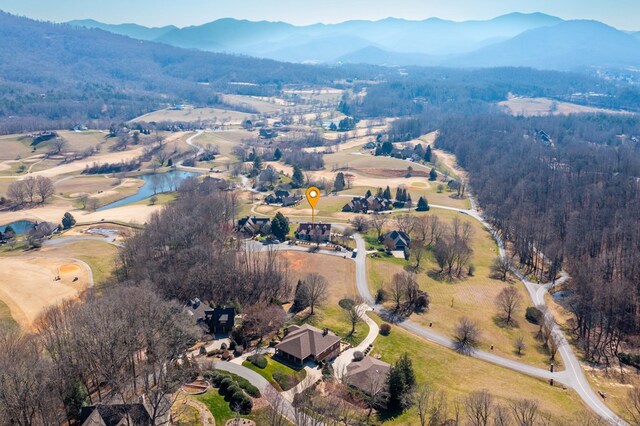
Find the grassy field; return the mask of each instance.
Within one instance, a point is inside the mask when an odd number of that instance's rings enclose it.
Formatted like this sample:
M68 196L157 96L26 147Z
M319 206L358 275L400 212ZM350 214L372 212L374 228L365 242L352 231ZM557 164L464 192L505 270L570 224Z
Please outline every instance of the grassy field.
M106 280L111 274L113 270L117 252L117 247L110 244L94 240L89 240L85 241L79 241L71 243L58 247L49 247L41 249L40 252L45 255L56 256L65 256L79 259L87 263L92 269L96 286L98 286Z
M268 381L279 391L286 391L298 384L306 377L306 372L304 369L297 371L289 367L284 364L272 359L270 355L265 355L265 359L267 360L267 366L263 369L258 367L249 361L244 361L242 365L258 373ZM274 379L273 374L277 372L295 378L295 385L284 390L279 383Z
M368 334L368 325L361 323L357 325L355 334L350 335L351 327L344 310L337 304L342 298L354 298L356 294L355 283L355 263L351 260L327 255L298 252L282 252L281 255L288 261L290 278L294 283L303 278L309 273L318 273L326 279L329 285L328 298L316 311L313 316L307 318L302 322L307 322L319 328L328 328L355 346Z
M9 307L5 303L0 300L0 328L5 327L13 328L18 326L17 322L13 318L10 311Z
M216 425L224 426L227 421L237 417L231 410L229 404L222 395L220 395L217 389L210 389L206 394L190 397L204 404L209 410L215 419ZM269 408L254 408L251 414L241 416L243 418L254 420L259 426L264 413Z
M557 101L547 98L534 98L515 97L497 104L513 116L532 116L555 115L564 115L582 113L592 113L623 114L626 112L591 107L565 102Z
M209 144L219 148L221 154L226 157L235 161L235 157L232 156L231 152L234 147L242 144L242 140L247 138L256 137L256 133L245 130L235 129L234 130L213 132L204 132L192 141L201 147L205 147Z
M282 110L291 108L291 106L286 105L286 102L278 98L263 98L241 95L223 95L224 102L229 104L252 108L256 110L261 114L269 114L276 113Z
M428 342L405 331L394 325L389 336L379 336L374 343L373 354L381 354L384 361L394 363L405 351L411 357L419 384L424 383L436 389L446 391L451 405L456 397L465 397L471 392L486 388L502 404L524 398L538 400L543 412L551 416L551 424L576 424L576 420L585 409L580 399L571 391L556 387L551 387L547 382L526 376L495 365L458 354L450 350ZM400 416L392 419L385 419L385 425L398 425L419 424L416 409L412 408ZM380 323L380 318L374 317Z
M421 288L429 293L431 301L430 310L423 314L413 314L412 319L426 326L432 323L432 328L443 335L452 336L459 317L466 316L477 322L481 331L480 348L489 351L492 344L494 353L544 368L548 366L549 360L547 352L536 338L539 326L529 323L525 318L525 310L529 303L529 297L523 284L515 280L508 284L490 277L490 266L498 251L496 243L480 223L460 213L434 209L429 214L437 215L442 221L449 222L457 215L464 221L468 221L472 224L474 232L472 246L474 252L471 262L476 266L475 276L449 281L439 278L434 272L438 268L430 253L422 263L417 278ZM382 283L389 284L394 273L402 272L408 263L401 259L391 258L371 258L367 259L368 264L369 284L373 293ZM522 304L515 314L516 325L512 327L504 327L498 318L495 298L502 289L512 285L517 288L522 299ZM519 334L523 336L526 348L520 357L514 349L514 341ZM561 368L561 361L556 359L556 367ZM414 264L411 258L409 264Z
M226 110L215 108L197 108L187 107L183 110L171 110L165 109L153 112L142 116L135 119L134 122L151 122L174 121L194 122L203 121L212 121L215 119L218 124L224 121L228 124L239 124L246 119L251 119L254 115L230 110Z

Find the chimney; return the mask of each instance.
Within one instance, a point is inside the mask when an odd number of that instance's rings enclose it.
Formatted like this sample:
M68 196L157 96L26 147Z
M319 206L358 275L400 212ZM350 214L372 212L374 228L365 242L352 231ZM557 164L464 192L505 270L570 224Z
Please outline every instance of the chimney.
M328 328L324 328L323 331L323 336L327 336L329 331L329 329Z

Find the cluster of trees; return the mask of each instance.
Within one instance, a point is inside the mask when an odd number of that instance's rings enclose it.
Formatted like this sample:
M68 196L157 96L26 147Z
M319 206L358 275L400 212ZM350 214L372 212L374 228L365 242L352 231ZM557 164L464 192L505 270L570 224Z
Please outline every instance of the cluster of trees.
M216 305L232 303L237 300L246 305L286 299L291 290L285 266L276 251L258 252L247 251L234 237L233 226L236 211L240 203L237 193L223 191L227 184L208 181L200 183L193 179L186 179L178 189L178 200L150 218L145 229L128 240L120 253L117 272L119 280L151 281L157 290L166 297L180 300L185 302L196 297L210 301Z
M615 361L623 343L640 331L637 283L640 279L638 242L640 238L640 193L637 182L640 171L640 154L639 150L640 122L637 118L597 115L561 117L515 118L499 115L485 115L462 121L453 119L443 123L437 145L455 153L461 165L470 171L472 184L489 220L506 240L512 243L516 263L528 273L538 276L540 280L553 280L562 267L572 276L568 306L575 316L575 331L588 359L608 365ZM544 129L550 140L540 138L538 129Z
M395 304L395 310L397 314L408 313L415 311L421 312L428 310L430 302L429 294L426 291L420 290L415 273L405 271L403 272L394 274L389 285L386 287L386 293L383 298L388 296Z
M95 162L90 167L88 164L82 172L84 174L99 174L120 173L133 171L139 169L141 165L141 160L137 158L126 161L123 160L117 163L102 163L100 164Z
M7 194L11 201L16 205L21 207L27 204L32 204L36 202L41 204L54 194L54 187L53 182L49 178L42 176L29 176L27 178L13 182L8 186Z
M471 240L473 236L473 229L470 222L466 221L461 221L457 216L451 221L451 225L440 223L440 234L435 243L433 251L436 262L440 269L439 273L450 278L455 277L461 277L465 272L472 276L474 266L470 263L473 252L471 245Z
M282 161L288 165L295 165L303 170L314 171L324 169L324 160L321 153L309 152L298 150L287 150L289 149L283 151Z
M56 424L77 420L82 405L115 402L126 403L136 401L139 394L144 394L151 408L152 421L165 415L173 402L171 396L181 384L197 376L197 368L185 358L178 362L185 350L195 342L196 331L180 304L163 300L147 287L122 286L117 288L108 288L100 295L90 292L78 301L70 301L48 309L37 324L35 334L25 334L15 329L0 329L0 344L4 350L0 353L0 423L25 425L40 424Z

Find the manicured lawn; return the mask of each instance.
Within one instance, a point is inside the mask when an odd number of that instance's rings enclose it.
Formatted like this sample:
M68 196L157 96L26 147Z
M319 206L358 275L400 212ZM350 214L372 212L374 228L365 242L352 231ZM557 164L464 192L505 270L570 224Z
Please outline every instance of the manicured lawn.
M286 365L278 361L271 358L271 356L265 355L265 359L267 360L267 365L263 370L249 361L244 361L242 365L256 372L262 376L268 381L277 389L280 391L286 391L298 384L306 377L306 371L304 370L297 371ZM277 372L289 376L295 379L292 386L283 388L278 381L273 378L273 374Z
M463 221L468 221L472 224L474 232L472 246L474 251L472 261L476 268L474 276L450 281L438 277L434 272L438 270L431 253L423 259L417 278L420 287L428 292L431 302L429 311L421 315L413 314L412 319L426 326L432 323L433 329L443 335L453 336L455 327L460 317L466 316L477 322L481 331L480 344L481 349L489 351L494 346L493 353L544 368L549 366L549 358L547 352L536 338L539 327L528 322L525 318L526 307L530 305L529 295L521 282L515 280L510 284L491 278L490 266L498 251L497 245L490 234L475 220L461 213L433 209L429 214L438 216L440 220L449 223L457 215ZM373 294L383 284L389 284L394 274L402 272L407 264L405 260L385 257L379 258L368 257L367 263L369 285ZM499 322L495 300L500 291L508 285L514 285L520 293L522 303L515 316L518 325L512 327L502 327ZM514 341L519 335L523 336L526 347L522 355L518 356L514 348ZM557 368L562 368L561 361L558 356L555 362ZM410 258L409 263L414 266L414 261Z
M455 397L465 397L471 392L486 388L502 405L523 398L538 400L541 411L551 416L552 420L550 424L574 424L579 415L586 410L580 399L572 391L550 386L547 382L523 375L501 367L466 356L461 355L451 350L431 343L407 332L394 325L389 336L379 336L374 343L373 354L381 354L384 361L393 363L406 351L411 358L419 384L427 384L438 390L447 391L450 408ZM383 424L396 425L419 424L415 407L397 417ZM373 314L374 319L381 324L381 320Z
M220 395L217 389L212 389L202 395L194 396L193 398L205 404L215 419L217 424L224 425L226 421L235 417L234 413L230 410L229 404L222 395Z

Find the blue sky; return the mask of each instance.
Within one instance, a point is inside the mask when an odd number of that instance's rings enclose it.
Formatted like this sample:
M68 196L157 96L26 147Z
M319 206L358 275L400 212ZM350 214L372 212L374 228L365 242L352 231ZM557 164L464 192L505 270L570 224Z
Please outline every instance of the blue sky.
M640 0L324 0L318 1L298 0L126 0L0 0L0 10L44 20L61 21L90 18L110 23L133 22L149 26L173 24L180 26L196 25L225 17L231 17L255 20L284 21L300 25L320 22L331 23L354 19L382 19L390 16L411 19L424 19L430 17L437 17L454 20L487 19L510 12L542 12L568 19L595 19L625 30L640 30Z

